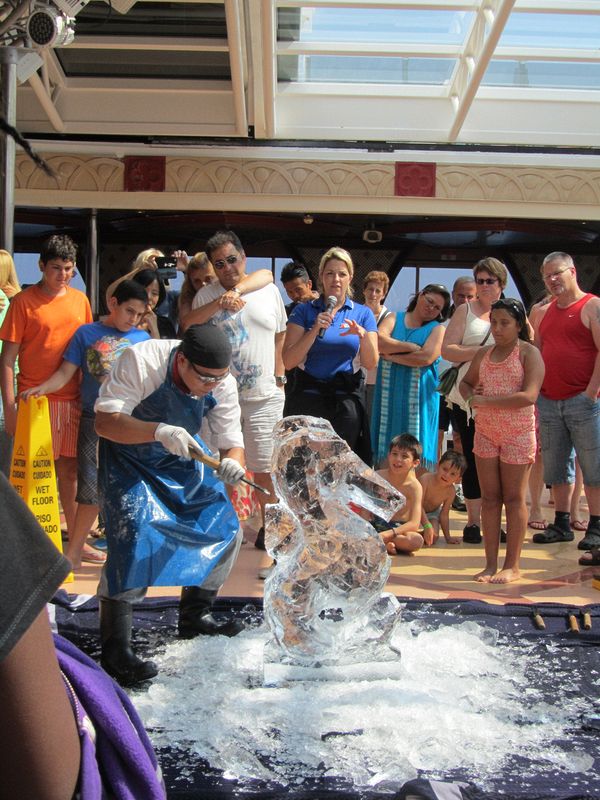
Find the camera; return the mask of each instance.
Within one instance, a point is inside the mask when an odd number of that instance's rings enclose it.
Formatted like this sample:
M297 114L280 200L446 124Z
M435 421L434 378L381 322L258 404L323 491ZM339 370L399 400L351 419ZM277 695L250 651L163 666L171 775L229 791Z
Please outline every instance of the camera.
M157 265L157 271L160 279L164 281L175 278L177 274L176 266L177 262L176 258L172 256L156 256L154 259Z

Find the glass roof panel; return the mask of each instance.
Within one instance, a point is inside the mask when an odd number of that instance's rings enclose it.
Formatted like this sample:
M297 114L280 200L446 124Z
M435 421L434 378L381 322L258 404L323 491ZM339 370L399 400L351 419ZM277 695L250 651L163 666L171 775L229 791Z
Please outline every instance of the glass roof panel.
M158 37L182 37L227 38L224 6L218 3L170 2L138 2L124 15L111 10L110 6L97 0L89 3L76 17L76 36L86 35L111 37L116 35Z
M600 39L600 15L586 14L524 13L514 12L509 18L499 41L499 47L506 46L514 47L523 46L528 48L535 47L576 50L581 49L597 49Z
M407 44L420 43L426 45L437 44L458 45L462 44L471 26L474 16L473 12L369 8L317 8L305 6L300 9L278 8L277 41L318 42L334 42L341 43L354 42Z
M56 54L67 77L85 77L100 76L110 78L143 78L184 79L197 80L201 79L230 80L229 53L186 51L136 50L114 49L109 50L89 48L82 49L65 47L57 49Z
M290 82L325 82L378 84L405 84L440 85L450 80L454 66L453 59L370 57L336 56L279 56L278 61L278 80Z
M507 87L515 87L596 90L600 90L600 63L575 63L540 61L509 61L492 60L482 81L482 86Z

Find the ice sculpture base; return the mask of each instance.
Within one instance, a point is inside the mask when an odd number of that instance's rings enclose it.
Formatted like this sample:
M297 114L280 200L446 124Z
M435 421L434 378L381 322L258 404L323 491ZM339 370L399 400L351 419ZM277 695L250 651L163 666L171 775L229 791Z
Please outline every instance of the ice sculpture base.
M263 664L263 687L281 687L293 682L308 681L340 682L355 681L375 681L394 677L396 671L400 664L401 657L399 651L384 645L379 647L376 652L371 653L368 661L359 661L343 664L318 664L304 665L282 662L280 657L281 652L275 643L270 642L265 646Z

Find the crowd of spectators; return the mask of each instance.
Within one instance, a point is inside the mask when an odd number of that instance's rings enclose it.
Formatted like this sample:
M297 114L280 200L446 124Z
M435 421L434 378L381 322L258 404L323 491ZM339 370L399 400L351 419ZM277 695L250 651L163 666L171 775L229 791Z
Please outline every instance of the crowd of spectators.
M180 293L164 285L163 252L152 247L138 254L130 272L111 283L106 291L107 315L94 324L86 297L69 286L76 264L76 246L67 236L53 236L40 254L41 282L21 292L10 254L0 250L1 385L4 414L2 425L2 468L7 474L18 396L48 395L59 492L71 544L66 552L76 568L82 560L103 561L84 541L97 513L97 497L89 488L95 445L93 406L100 386L123 350L143 338L174 341L193 325L214 324L225 333L232 347L231 372L237 384L246 467L265 492L260 498L262 521L255 545L264 548L264 505L275 500L270 475L273 425L284 415L303 414L324 417L359 456L415 496L415 481L423 486L425 501L408 508L393 533L383 531L389 552L410 551L435 544L441 532L449 545L457 542L446 521L449 507L465 498L467 516L461 541L478 544L486 536L486 568L476 579L502 582L518 579L518 557L528 521L537 532L533 541L549 543L572 540L572 526L584 533L582 563L600 563L600 444L598 391L600 387L600 299L579 289L575 265L567 253L550 253L540 268L547 292L527 318L520 301L503 297L509 273L497 258L483 258L451 288L430 283L409 299L405 310L385 307L389 277L379 270L368 273L361 286L364 304L354 300L354 265L350 253L334 246L321 256L315 287L304 265L290 261L280 276L291 303L285 306L269 269L248 273L243 245L233 231L219 231L191 259L183 250L172 253L170 266L186 274ZM591 517L586 524L571 514L577 463ZM556 515L549 525L542 517L538 502L544 482L553 486ZM457 379L445 398L436 391L443 361L458 367ZM453 432L452 450L462 456L448 465L440 445L450 420ZM497 541L506 537L511 554L508 567L497 572ZM512 449L494 439L500 421L511 434ZM499 529L502 506L506 508L507 532ZM532 503L528 520L525 504L527 480ZM526 433L528 440L520 449L514 442Z

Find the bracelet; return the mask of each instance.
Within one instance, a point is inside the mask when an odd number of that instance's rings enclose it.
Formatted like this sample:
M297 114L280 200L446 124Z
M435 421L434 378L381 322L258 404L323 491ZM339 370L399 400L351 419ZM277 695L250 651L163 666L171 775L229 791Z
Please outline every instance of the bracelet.
M428 523L423 524L422 529L424 530L429 528L433 528L433 526L431 522L426 522Z
M240 297L242 293L240 289L236 286L232 288L228 290L228 291L236 293Z

